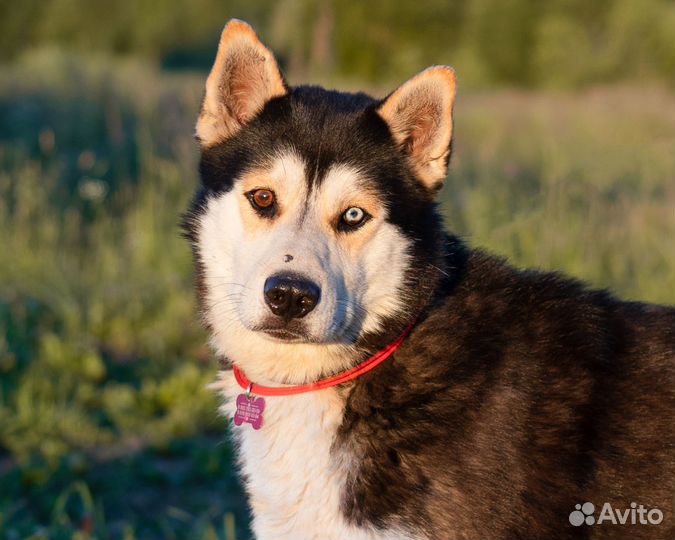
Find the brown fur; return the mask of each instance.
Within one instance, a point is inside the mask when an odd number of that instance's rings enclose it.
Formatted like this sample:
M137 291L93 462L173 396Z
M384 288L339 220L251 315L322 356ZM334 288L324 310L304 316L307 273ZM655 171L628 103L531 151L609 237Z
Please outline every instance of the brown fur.
M445 290L440 304L428 313L387 366L359 378L349 394L339 442L361 457L361 466L354 474L344 500L345 513L359 523L404 524L431 538L672 538L674 533L673 500L675 486L675 309L644 304L621 302L605 292L588 289L580 283L555 274L515 270L500 259L471 251L458 284ZM572 527L567 518L576 503L595 502L597 518L602 503L609 502L619 509L628 508L631 502L659 508L665 515L661 525L603 525Z

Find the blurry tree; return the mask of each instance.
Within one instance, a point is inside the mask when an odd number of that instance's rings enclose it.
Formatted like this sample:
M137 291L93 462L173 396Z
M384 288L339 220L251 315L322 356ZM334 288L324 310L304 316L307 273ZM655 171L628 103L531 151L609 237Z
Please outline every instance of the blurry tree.
M531 61L531 52L534 45L536 24L539 18L543 3L532 2L528 0L475 0L470 3L463 30L464 45L475 50L482 65L486 67L493 82L528 84L532 82Z
M417 0L413 2L342 0L103 0L25 0L19 3L0 0L0 58L13 58L26 49L52 43L71 48L107 51L116 54L137 54L158 60L165 66L207 68L215 51L218 34L227 18L238 17L253 22L279 55L287 71L298 78L325 74L383 82L401 80L430 63L449 63L459 67L467 85L576 86L619 79L658 78L673 83L675 11L672 0L552 0Z

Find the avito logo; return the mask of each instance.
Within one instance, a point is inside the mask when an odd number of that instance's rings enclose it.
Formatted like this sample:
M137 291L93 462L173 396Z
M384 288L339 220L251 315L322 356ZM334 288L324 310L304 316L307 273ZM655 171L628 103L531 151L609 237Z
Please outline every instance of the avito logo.
M610 503L604 503L600 512L596 520L594 515L595 509L595 505L589 501L582 504L576 504L574 509L569 516L569 521L573 526L590 525L601 525L604 523L610 523L614 525L623 525L627 524L636 525L657 525L661 523L663 519L663 514L661 510L657 508L646 509L643 504L630 503L630 508L623 509L613 508Z

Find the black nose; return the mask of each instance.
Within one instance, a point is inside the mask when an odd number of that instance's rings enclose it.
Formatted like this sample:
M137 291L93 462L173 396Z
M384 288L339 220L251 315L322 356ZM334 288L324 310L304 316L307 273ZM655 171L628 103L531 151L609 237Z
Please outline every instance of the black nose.
M295 275L276 275L268 278L264 285L264 294L266 303L274 314L287 320L303 317L313 310L320 300L320 289L318 285L302 277Z

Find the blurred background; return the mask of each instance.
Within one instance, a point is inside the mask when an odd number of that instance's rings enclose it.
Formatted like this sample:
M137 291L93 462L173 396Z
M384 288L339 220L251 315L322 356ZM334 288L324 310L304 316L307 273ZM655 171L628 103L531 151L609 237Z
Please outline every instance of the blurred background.
M381 97L431 63L453 64L459 74L455 153L441 203L448 226L474 244L507 256L520 265L560 269L629 298L672 303L675 292L675 205L674 160L675 12L672 0L438 0L394 1L280 0L0 0L0 455L0 538L235 538L249 535L246 505L233 469L232 450L226 438L227 420L216 416L217 399L205 388L217 370L196 317L189 248L177 225L196 185L197 148L192 135L202 90L222 26L232 16L250 21L276 53L291 85L308 82L347 89L365 89Z

